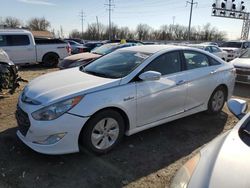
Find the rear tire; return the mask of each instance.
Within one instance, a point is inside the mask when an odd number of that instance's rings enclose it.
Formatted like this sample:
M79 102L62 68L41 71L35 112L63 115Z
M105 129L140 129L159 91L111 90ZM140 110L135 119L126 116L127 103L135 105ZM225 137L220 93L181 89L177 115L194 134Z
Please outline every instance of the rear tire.
M57 54L53 53L50 53L46 54L43 58L42 62L43 66L48 67L56 67L58 65L59 61L59 56Z
M216 114L220 112L221 112L222 109L226 100L226 91L224 87L220 86L219 87L215 89L210 98L208 104L208 108L207 112L210 114Z
M120 113L114 110L110 109L106 110L104 110L99 112L92 117L91 118L86 124L83 129L80 135L80 141L79 139L80 144L84 146L85 147L80 149L82 149L86 148L88 150L97 154L102 154L106 153L114 148L122 139L124 135L125 127L125 123L123 118L120 114Z

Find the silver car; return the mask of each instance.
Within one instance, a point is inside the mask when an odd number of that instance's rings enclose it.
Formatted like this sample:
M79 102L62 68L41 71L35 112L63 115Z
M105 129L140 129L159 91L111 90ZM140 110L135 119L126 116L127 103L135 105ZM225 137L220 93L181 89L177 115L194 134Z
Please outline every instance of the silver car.
M247 104L245 101L237 99L232 99L228 101L228 106L231 112L240 120L236 126L232 130L225 133L215 139L200 151L196 156L191 159L178 171L171 184L171 188L250 188L250 167L249 163L250 155L250 113L246 114L247 108Z

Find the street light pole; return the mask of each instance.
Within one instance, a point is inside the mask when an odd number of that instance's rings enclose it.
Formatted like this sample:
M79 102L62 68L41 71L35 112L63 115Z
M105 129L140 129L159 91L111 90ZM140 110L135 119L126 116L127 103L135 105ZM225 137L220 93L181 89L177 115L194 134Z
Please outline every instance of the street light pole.
M193 9L193 5L196 4L196 5L199 3L195 2L194 4L193 0L190 1L192 2L187 1L187 4L191 4L190 15L189 21L188 34L188 42L190 39L191 29L192 15Z

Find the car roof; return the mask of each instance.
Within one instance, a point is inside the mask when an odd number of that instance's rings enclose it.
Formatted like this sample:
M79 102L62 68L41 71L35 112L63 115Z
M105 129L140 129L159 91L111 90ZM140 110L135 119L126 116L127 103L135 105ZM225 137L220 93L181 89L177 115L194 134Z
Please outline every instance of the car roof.
M5 34L31 34L31 32L27 30L21 29L0 29L0 33Z
M163 50L172 50L177 49L175 50L186 49L194 49L189 47L183 46L167 45L143 45L139 46L136 46L119 49L122 50L126 51L126 50L138 52L145 53L153 54Z

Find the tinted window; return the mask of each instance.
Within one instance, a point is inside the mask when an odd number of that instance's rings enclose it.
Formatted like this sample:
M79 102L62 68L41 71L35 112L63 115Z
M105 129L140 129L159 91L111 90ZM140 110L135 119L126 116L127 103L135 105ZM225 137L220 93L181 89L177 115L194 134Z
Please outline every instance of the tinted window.
M7 43L8 46L23 46L28 45L30 44L29 37L26 35L6 35Z
M211 53L212 52L211 47L207 47L206 46L205 51L207 51Z
M185 60L186 58L187 69L189 70L198 68L207 67L209 66L209 62L207 56L198 52L190 51L185 51L184 54Z
M216 60L212 58L210 58L210 64L211 66L220 65L221 63Z
M0 35L0 46L7 46L7 43L6 36L4 36Z
M170 52L163 55L162 55L156 59L151 62L144 70L144 72L147 71L155 71L159 72L163 75L171 74L173 73L180 72L181 70L181 62L179 54L179 52Z
M218 48L214 46L210 47L213 49L211 50L215 53L220 52L222 51Z

